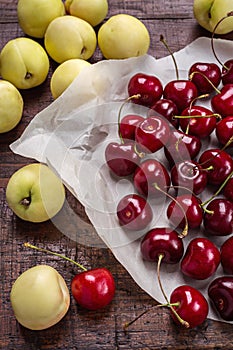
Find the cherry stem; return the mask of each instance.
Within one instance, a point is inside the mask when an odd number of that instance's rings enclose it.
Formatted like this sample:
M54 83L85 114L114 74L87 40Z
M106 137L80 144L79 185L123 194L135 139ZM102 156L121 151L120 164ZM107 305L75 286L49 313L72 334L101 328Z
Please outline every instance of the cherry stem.
M154 182L154 186L157 190L161 192L172 200L176 202L175 203L179 206L182 211L184 215L185 222L185 226L182 232L179 236L181 237L179 238L182 238L186 236L187 236L188 232L188 222L186 214L184 209L180 203L172 196L167 192L163 190L155 183Z
M166 47L172 58L174 63L176 73L176 77L178 81L179 79L179 73L177 63L176 61L173 53L169 47L163 35L160 35L160 40L164 45Z
M211 46L214 56L219 64L225 69L228 71L230 69L220 61L216 54L214 47L214 36L217 28L223 21L231 16L233 16L233 11L230 11L228 14L218 21L218 22L215 26L212 33L211 42Z
M178 119L184 119L199 118L209 118L214 117L221 120L222 119L221 115L217 113L214 113L210 115L189 115L181 116L183 115L177 116L176 115L171 118Z
M87 269L83 266L72 259L69 258L63 255L46 249L35 246L27 242L28 243L24 243L24 246L28 248L34 249L38 251L43 252L45 253L54 255L64 259L76 265L81 269L84 271L87 271Z
M233 170L227 177L215 193L207 200L201 203L201 206L203 207L205 206L213 199L221 192L223 188L231 177L233 176ZM203 208L205 211L206 209Z
M182 319L176 311L173 306L179 306L179 303L178 303L175 305L170 303L163 288L161 281L160 274L160 269L162 261L162 260L164 257L163 253L162 255L161 253L158 258L157 270L157 274L159 286L164 297L167 303L166 306L168 306L177 318L182 325L186 327L184 328L189 328L190 326L188 322Z
M118 134L120 138L122 144L124 144L124 140L120 131L120 126L121 114L124 107L127 103L133 99L138 99L142 96L139 94L134 94L136 95L129 96L122 104L119 110L118 115Z
M191 73L189 77L190 80L192 80L194 75L197 74L198 74L205 78L208 82L213 88L216 92L217 93L221 93L221 92L210 80L206 75L198 71L195 71Z

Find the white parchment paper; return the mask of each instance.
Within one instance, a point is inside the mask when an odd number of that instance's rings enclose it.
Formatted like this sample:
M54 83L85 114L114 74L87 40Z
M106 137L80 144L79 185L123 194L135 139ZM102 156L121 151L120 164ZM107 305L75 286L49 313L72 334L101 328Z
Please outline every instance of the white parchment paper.
M49 165L58 173L67 187L84 206L88 217L105 244L111 249L114 255L131 275L138 285L159 302L163 303L164 299L158 286L155 265L141 260L139 241L143 233L127 233L119 226L116 216L116 206L122 196L133 191L133 186L130 179L117 179L111 176L109 169L105 166L104 152L107 143L113 140L119 140L117 133L117 124L118 112L123 100L128 97L127 92L127 85L130 78L137 72L142 72L158 76L163 84L176 78L173 61L170 56L156 60L152 56L147 55L123 60L114 60L102 61L85 68L63 94L50 105L35 116L20 138L10 146L12 151L23 156L32 158ZM210 38L200 38L175 54L181 78L188 78L188 69L195 62L216 62L211 49ZM179 272L179 265L171 266L163 265L161 275L164 287L168 296L176 286L183 284L189 284L200 289L207 298L207 287L212 279L223 274L221 265L218 269L216 274L207 280L198 282L185 277ZM215 39L215 47L220 59L224 62L233 56L233 42L219 39ZM154 217L153 221L148 229L157 226L168 226L169 222L166 218L165 213L167 202L154 207ZM129 103L125 108L127 112L146 113L144 109ZM185 240L185 246L195 235L203 236L202 229L191 232ZM209 147L216 145L215 135L211 135L211 142L202 146ZM163 152L159 151L154 157L166 163ZM220 320L210 306L209 318ZM214 238L215 243L219 246L225 238ZM202 199L208 198L210 192L203 193ZM64 234L68 234L63 227Z

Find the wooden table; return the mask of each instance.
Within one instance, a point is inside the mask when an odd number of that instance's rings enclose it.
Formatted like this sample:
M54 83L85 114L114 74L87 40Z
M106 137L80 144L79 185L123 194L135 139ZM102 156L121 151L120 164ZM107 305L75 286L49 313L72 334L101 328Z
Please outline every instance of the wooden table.
M13 154L9 149L9 145L20 136L35 114L47 106L53 101L49 87L49 81L56 64L51 61L51 67L48 79L41 86L27 91L22 91L25 105L22 121L14 130L0 136L0 197L1 203L0 226L1 254L0 274L1 278L0 295L0 349L19 350L49 349L66 350L83 349L92 350L103 349L107 350L122 349L232 349L233 345L232 335L233 325L207 320L203 326L193 330L186 330L176 327L171 320L169 310L165 309L160 309L145 316L133 324L126 335L123 330L123 324L156 303L139 288L125 269L121 266L108 249L101 247L91 247L87 244L78 244L61 233L51 221L39 224L28 223L17 218L8 207L5 198L5 190L9 178L18 168L34 161ZM43 331L31 331L20 326L14 317L9 298L12 284L18 275L33 265L45 263L55 267L63 276L68 284L75 273L75 268L71 264L53 256L25 249L22 244L28 241L39 246L48 248L64 254L75 259L87 267L105 266L111 270L116 280L116 295L113 302L106 308L97 312L86 311L81 308L71 298L71 307L63 320L51 328ZM145 23L151 35L151 44L149 53L159 58L167 55L167 50L159 41L160 34L164 35L173 51L181 49L199 36L210 36L210 34L199 26L194 19L192 9L193 0L129 1L125 0L109 1L109 11L108 16L119 13L126 13L137 16ZM24 36L17 22L16 0L0 0L0 50L9 39ZM83 206L67 191L67 201L79 219L75 228L85 237L97 239L95 231L88 221ZM101 54L98 49L90 61L95 62L101 59ZM224 37L233 40L233 34L229 34Z

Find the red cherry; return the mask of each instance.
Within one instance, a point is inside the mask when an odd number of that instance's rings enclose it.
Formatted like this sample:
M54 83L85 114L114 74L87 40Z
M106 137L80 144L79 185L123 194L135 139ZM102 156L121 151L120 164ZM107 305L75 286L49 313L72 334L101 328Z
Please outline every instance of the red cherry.
M132 99L132 102L143 105L149 107L153 105L156 101L160 99L163 93L163 89L161 81L155 76L149 75L142 73L138 73L131 77L131 78L128 84L128 92L129 96L138 95L139 93L140 97L136 99Z
M166 99L172 100L174 102L178 109L179 113L181 113L184 109L188 107L193 100L198 96L198 92L196 87L194 83L188 80L175 80L167 83L167 84L164 88L163 97Z
M170 135L170 127L168 122L165 118L158 116L154 116L147 118L138 125L137 126L135 132L135 139L137 143L144 152L153 153L164 147L168 140Z
M173 306L178 315L189 324L189 328L194 328L202 324L207 318L209 309L208 304L205 298L200 291L190 286L186 285L182 285L174 289L170 297L170 304L178 304L178 306ZM176 324L180 324L180 322L175 314L171 311L172 317Z
M73 296L79 305L87 309L92 310L96 310L104 307L108 305L112 300L114 296L115 292L115 283L112 275L108 269L104 268L97 268L93 269L79 273L73 279L71 283L71 291Z
M208 278L214 274L218 267L220 263L220 253L218 249L213 242L206 238L195 238L190 241L188 245L184 256L181 262L181 270L183 274L194 279L199 280L203 280Z
M223 194L226 198L227 199L232 202L233 202L233 178L230 178L227 182L227 183L224 188L223 190Z
M181 114L181 116L187 116L187 118L180 118L180 125L181 129L186 133L187 129L189 134L194 135L200 138L204 138L208 137L212 133L216 126L216 116L214 116L212 111L204 107L200 106L192 106L194 107L189 107L184 110ZM196 117L190 118L190 116L203 116L203 118L201 117ZM211 117L206 117L206 116L210 116Z
M202 168L197 162L193 161L189 160L191 161L185 161L175 164L171 170L171 179L173 186L177 187L182 191L191 191L196 195L197 195L203 192L206 187L207 183L207 172L204 170Z
M209 297L214 305L219 314L222 319L229 321L233 321L233 277L231 276L221 276L212 281L208 288L208 293Z
M233 59L229 59L231 60L226 61L223 66L222 71L222 81L223 85L230 84L232 84L233 82Z
M192 81L196 86L198 88L199 94L204 94L213 92L214 90L213 86L208 82L208 80L212 82L212 84L217 88L221 81L221 71L218 65L214 63L197 62L192 65L189 70L189 76L194 72L198 72L192 75ZM202 74L198 74L199 71Z
M224 236L232 234L233 230L233 203L225 199L221 198L215 198L207 205L206 209L208 210L204 215L204 221L203 221L205 229L207 233L216 236Z
M135 138L135 130L137 125L145 119L142 116L133 114L128 114L130 115L125 115L121 120L120 124L119 125L119 133L122 139L125 140L129 139L134 140Z
M232 139L233 135L233 114L232 116L228 116L223 119L217 123L216 128L216 134L217 138L220 143L220 144L224 145L228 143L231 137ZM228 146L229 147L233 147L233 142Z
M212 169L208 170L207 174L208 176L208 183L214 185L220 185L223 183L233 170L233 160L232 158L226 151L222 150L215 148L217 149L209 149L203 152L200 157L198 162L202 165L203 168L208 168L212 167Z
M222 117L223 118L230 115L233 115L233 83L231 84L226 84L211 100L212 109L217 113L219 113Z
M178 130L173 130L170 135L169 139L164 149L164 151L165 155L171 166L182 161L189 160L194 158L197 156L201 149L202 144L199 138L195 136L191 135L188 135Z
M179 124L179 120L178 119L174 119L172 118L178 114L178 110L177 107L173 101L166 99L160 99L153 105L152 105L150 110L148 111L148 115L149 117L155 115L155 112L159 113L161 115L165 118L176 128L178 128Z
M133 180L136 190L141 194L145 196L154 197L161 197L162 193L156 189L155 184L159 185L159 188L166 192L168 191L170 184L170 178L168 173L164 165L160 162L155 159L148 159L144 161L136 168Z
M105 158L108 166L114 174L121 177L122 176L127 176L132 174L135 170L140 161L140 157L138 155L135 151L135 143L133 142L127 141L129 142L123 143L112 142L108 144L105 150Z
M221 256L221 264L225 273L233 275L233 253L232 255L233 249L233 236L232 236L226 240L222 245L220 250Z
M189 227L190 228L197 228L201 225L203 217L203 211L200 205L200 201L196 196L188 194L185 194L178 196L173 200L172 200L168 206L167 211L167 216L174 226L177 227L184 228L185 226L185 219L184 212L185 212ZM183 210L181 208L182 206Z
M117 206L117 215L120 225L129 230L138 231L146 228L152 220L153 214L150 204L142 197L136 194L130 194L123 197L120 201Z
M179 237L177 232L167 227L162 227L160 228L156 228L152 229L146 233L141 242L140 248L143 259L148 260L146 261L156 262L161 254L163 255L162 262L170 264L175 264L179 262L183 255L184 249L183 242L181 238Z

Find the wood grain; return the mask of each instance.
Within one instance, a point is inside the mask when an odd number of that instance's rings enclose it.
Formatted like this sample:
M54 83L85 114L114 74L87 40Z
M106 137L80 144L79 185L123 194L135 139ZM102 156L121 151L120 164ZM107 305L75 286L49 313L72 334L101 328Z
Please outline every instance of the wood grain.
M140 289L125 270L97 237L95 230L90 223L81 204L67 190L67 205L55 220L39 224L28 223L17 218L8 207L5 198L5 191L8 180L15 170L34 161L14 154L10 150L9 145L20 136L29 123L36 114L52 102L52 98L49 88L49 79L57 65L52 60L48 79L39 87L26 91L22 91L25 105L22 121L15 129L8 133L1 135L0 140L0 238L1 242L0 255L0 349L5 350L33 350L37 349L50 350L94 350L101 349L110 350L117 349L124 350L135 349L233 349L232 331L233 325L207 320L202 326L192 330L184 330L174 325L167 309L153 309L130 327L126 335L122 325L146 309L151 309L156 302ZM78 261L87 267L105 266L111 270L116 280L116 295L114 300L106 309L96 312L86 311L80 308L72 299L70 308L65 318L59 323L53 327L44 331L31 331L20 326L15 319L10 303L9 297L12 284L19 275L28 268L34 265L44 263L51 265L61 273L69 285L71 279L77 271L71 264L53 256L26 249L22 244L27 242L60 252ZM137 16L146 24L151 36L151 44L149 53L158 58L167 55L167 51L159 41L160 33L165 36L172 50L176 51L184 47L199 36L211 36L208 32L198 26L193 16L192 9L193 0L163 0L157 1L147 0L143 1L109 0L109 11L108 16L119 13L126 13ZM18 0L0 0L0 50L8 40L24 35L18 25L16 8ZM65 217L69 238L59 230L60 222ZM95 54L90 61L95 62L103 58L98 48ZM82 243L75 243L76 234ZM91 247L92 241L96 241L96 247ZM233 39L233 35L229 34L226 38Z

